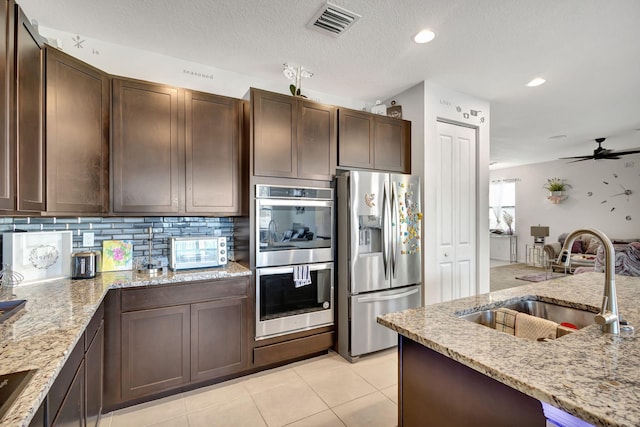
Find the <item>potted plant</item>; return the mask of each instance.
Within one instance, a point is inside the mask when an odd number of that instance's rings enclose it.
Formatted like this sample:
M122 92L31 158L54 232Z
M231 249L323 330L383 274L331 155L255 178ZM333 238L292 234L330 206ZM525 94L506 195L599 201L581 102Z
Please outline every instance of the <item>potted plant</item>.
M511 235L513 234L512 223L513 225L513 216L507 212L505 211L503 211L503 216L504 220L507 225L508 229L506 234Z
M560 196L564 195L564 191L568 188L571 188L571 185L567 184L562 179L558 178L551 178L547 179L547 183L542 187L549 191L551 196Z

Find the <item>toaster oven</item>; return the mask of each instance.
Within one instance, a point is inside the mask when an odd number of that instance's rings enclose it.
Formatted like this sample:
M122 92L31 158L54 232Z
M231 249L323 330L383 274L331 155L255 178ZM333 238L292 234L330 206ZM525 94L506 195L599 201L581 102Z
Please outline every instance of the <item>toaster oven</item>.
M200 237L173 237L169 239L169 269L176 270L202 268L217 267L222 266L227 264L228 254L227 242L225 237L198 236Z

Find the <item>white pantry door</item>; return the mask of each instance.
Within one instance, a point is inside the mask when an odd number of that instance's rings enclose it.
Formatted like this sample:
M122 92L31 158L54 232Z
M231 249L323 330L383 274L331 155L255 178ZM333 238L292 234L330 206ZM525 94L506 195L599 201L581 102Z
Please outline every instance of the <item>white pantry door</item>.
M477 217L476 194L476 129L438 121L437 126L438 133L439 173L436 193L437 209L437 227L436 236L437 242L438 272L442 302L476 294L477 243L476 239Z

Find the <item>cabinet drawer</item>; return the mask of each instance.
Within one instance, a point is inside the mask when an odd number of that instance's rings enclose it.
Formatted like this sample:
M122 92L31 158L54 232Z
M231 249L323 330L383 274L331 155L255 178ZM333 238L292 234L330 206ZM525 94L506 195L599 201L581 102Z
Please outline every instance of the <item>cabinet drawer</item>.
M228 278L203 282L164 285L134 289L127 289L122 291L121 310L123 312L167 306L187 304L217 299L239 297L248 295L249 287L249 280L245 277L239 278Z
M305 337L257 348L254 348L254 363L256 366L272 364L288 360L326 350L332 347L334 342L334 332L327 332L319 334Z
M91 320L90 321L85 331L85 346L84 350L87 351L92 341L102 322L104 315L104 304L101 304Z

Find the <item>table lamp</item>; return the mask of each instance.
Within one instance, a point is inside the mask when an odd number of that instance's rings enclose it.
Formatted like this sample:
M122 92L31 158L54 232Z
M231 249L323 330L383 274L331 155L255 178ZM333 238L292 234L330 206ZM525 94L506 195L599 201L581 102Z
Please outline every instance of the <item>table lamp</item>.
M531 226L530 229L530 233L534 238L534 244L539 244L544 245L545 243L545 237L549 236L549 227L547 226L543 226L537 225L539 226Z

